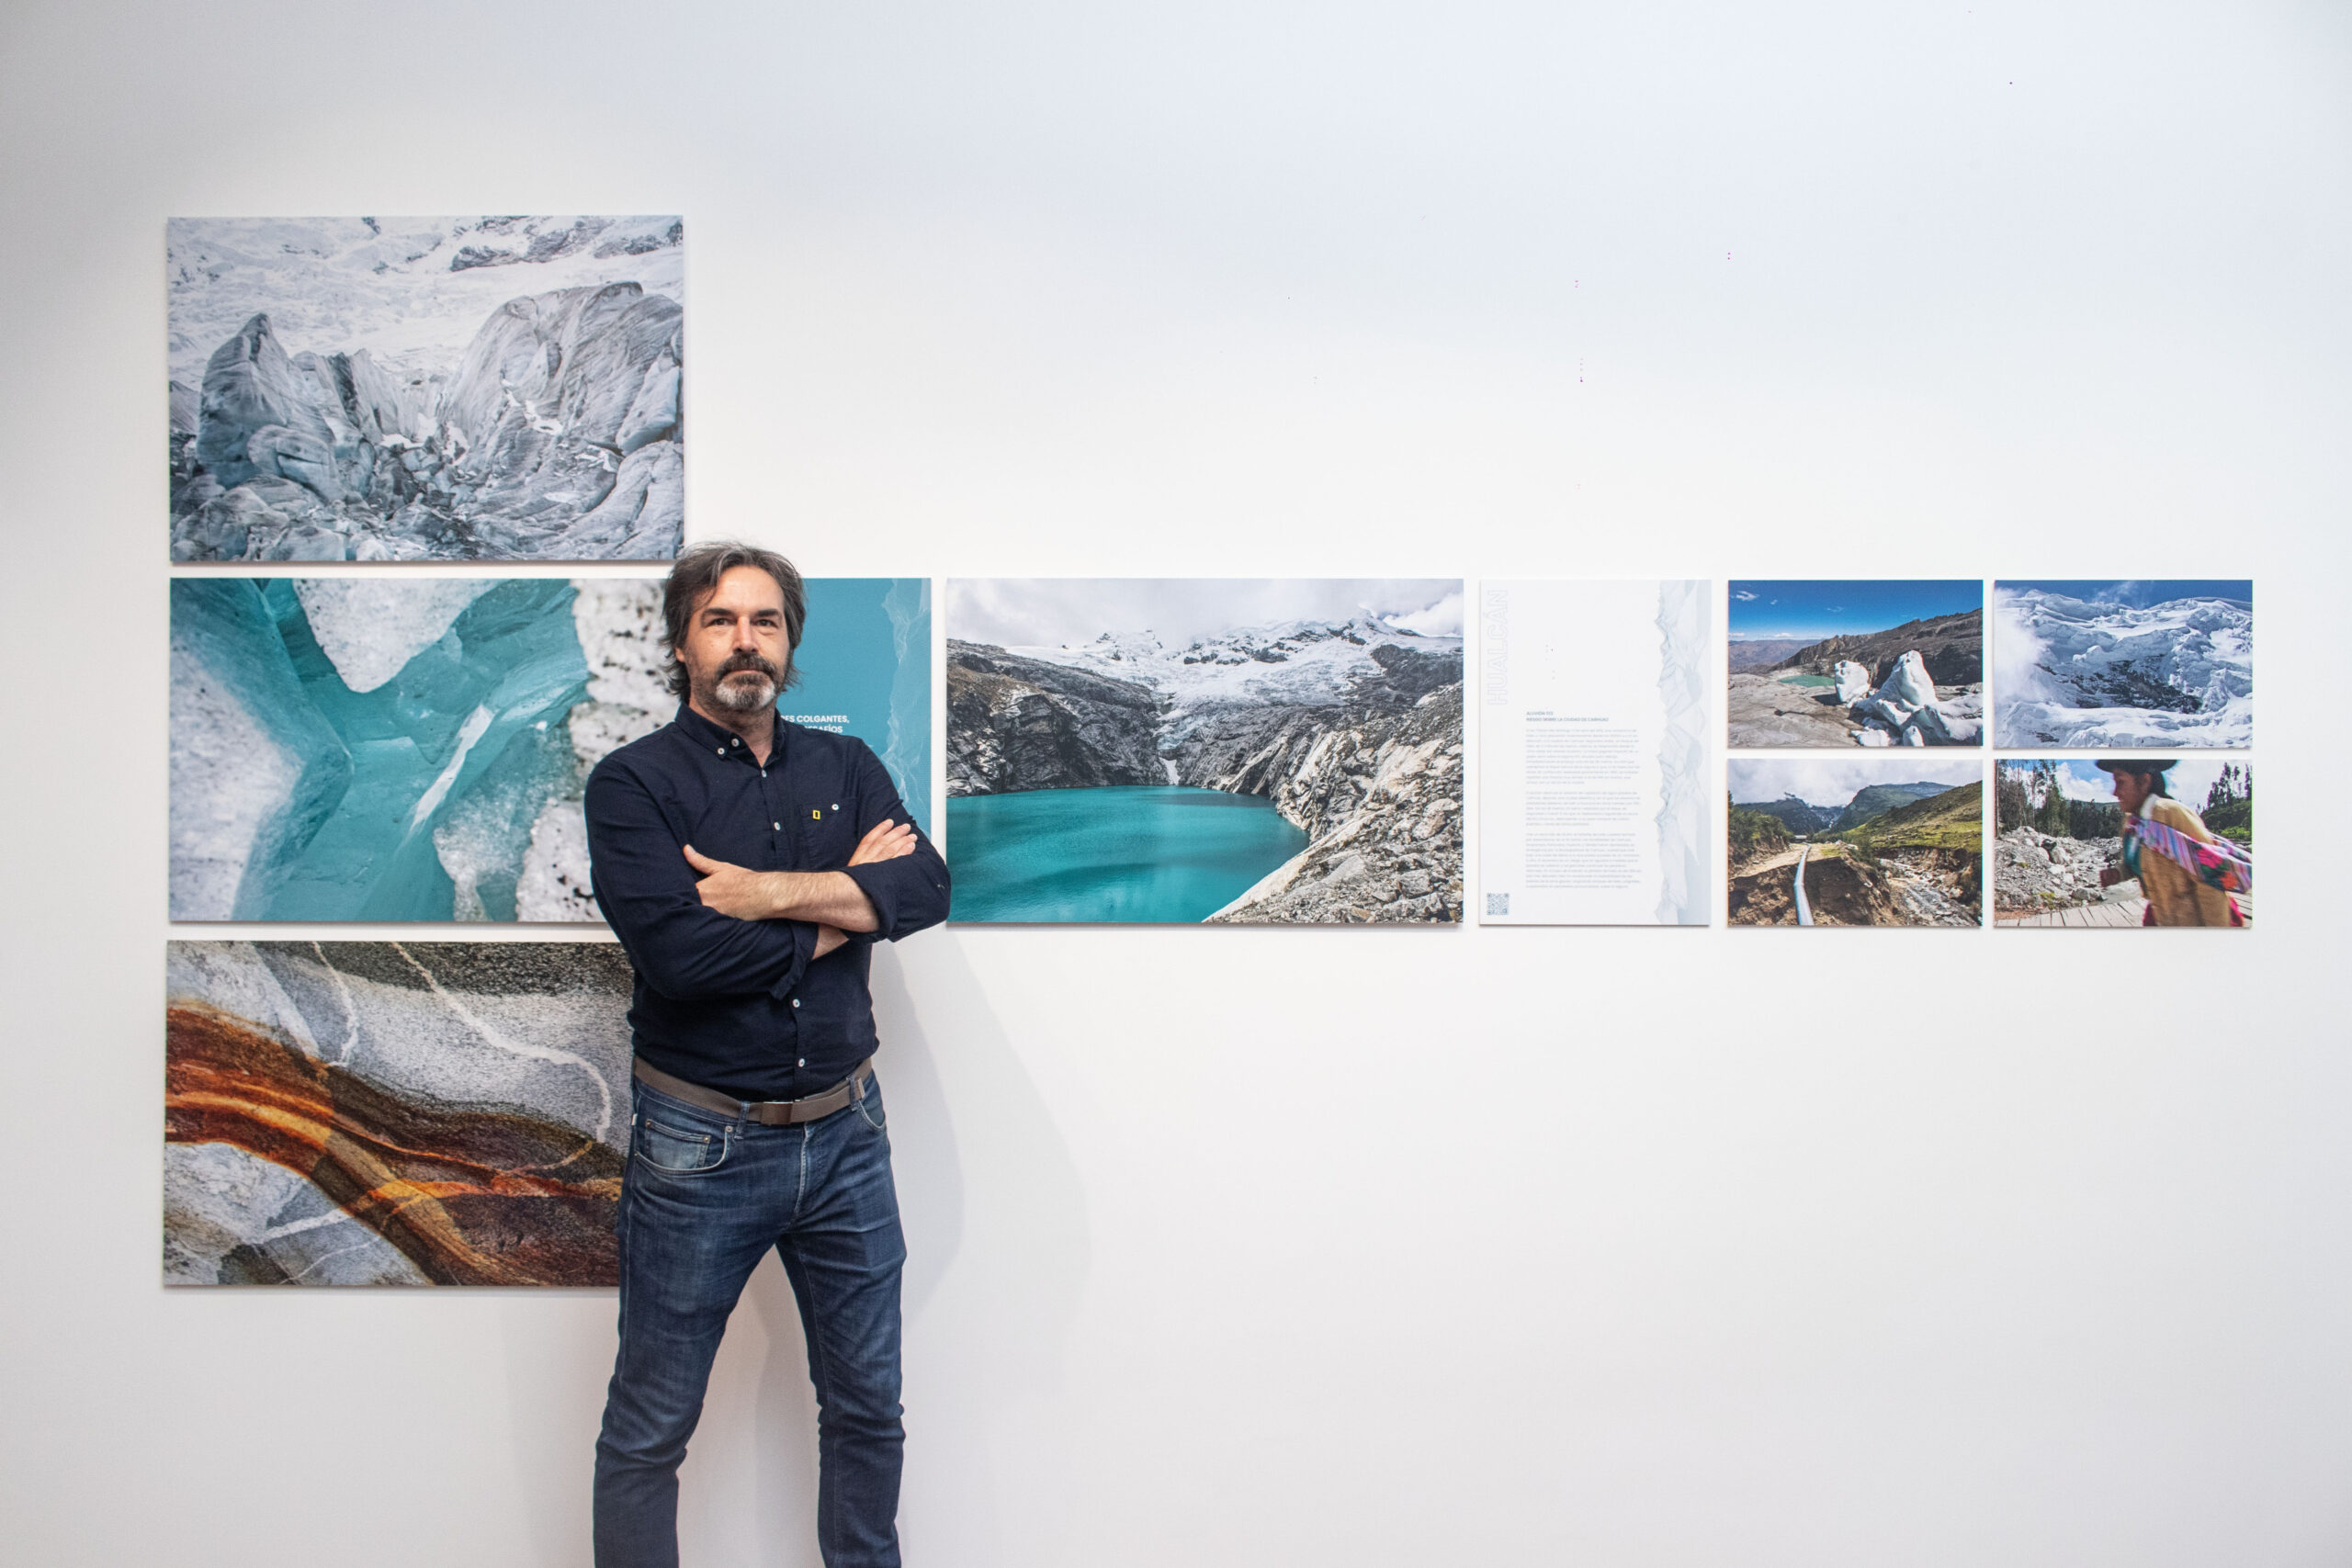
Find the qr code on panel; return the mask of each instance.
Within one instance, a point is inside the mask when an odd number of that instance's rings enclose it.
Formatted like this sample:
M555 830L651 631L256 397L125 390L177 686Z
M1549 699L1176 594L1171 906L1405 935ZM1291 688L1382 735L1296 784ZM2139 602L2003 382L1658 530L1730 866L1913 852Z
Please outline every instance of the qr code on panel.
M1510 895L1506 893L1490 893L1486 896L1486 913L1489 916L1507 916L1510 912Z

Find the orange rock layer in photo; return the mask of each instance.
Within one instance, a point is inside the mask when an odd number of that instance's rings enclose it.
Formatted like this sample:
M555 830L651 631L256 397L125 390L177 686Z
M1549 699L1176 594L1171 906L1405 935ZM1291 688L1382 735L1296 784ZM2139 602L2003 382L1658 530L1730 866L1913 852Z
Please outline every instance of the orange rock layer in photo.
M180 1006L167 1010L167 1141L229 1144L302 1176L354 1219L394 1247L435 1284L607 1286L617 1280L614 1221L621 1180L621 1157L574 1128L524 1114L420 1106L281 1043L249 1021L209 1008Z

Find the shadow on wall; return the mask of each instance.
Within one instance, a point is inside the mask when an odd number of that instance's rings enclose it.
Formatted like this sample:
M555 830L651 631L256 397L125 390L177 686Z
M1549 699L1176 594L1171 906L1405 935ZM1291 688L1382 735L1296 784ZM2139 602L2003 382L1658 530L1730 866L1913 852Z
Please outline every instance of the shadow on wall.
M1090 1263L1091 1247L1080 1177L1057 1126L992 1011L958 942L944 931L916 950L920 1013L898 952L877 950L871 976L883 1046L879 1061L909 1258L903 1285L909 1447L901 1526L919 1534L910 1551L922 1556L921 1518L953 1518L959 1560L992 1562L1001 1550L993 1454L1007 1419L1057 1387L1068 1331ZM682 1474L681 1545L686 1561L764 1562L815 1568L814 1519L817 1465L815 1416L797 1304L779 1262L771 1255L752 1276L718 1356L701 1427ZM598 1364L579 1373L601 1393L612 1349L607 1333Z

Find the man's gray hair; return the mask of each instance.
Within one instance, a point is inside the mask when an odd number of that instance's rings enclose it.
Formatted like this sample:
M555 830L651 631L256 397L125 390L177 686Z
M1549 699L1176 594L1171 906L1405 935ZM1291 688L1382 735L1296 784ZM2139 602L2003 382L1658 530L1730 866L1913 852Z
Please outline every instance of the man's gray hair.
M778 684L779 694L797 683L799 672L790 655L801 643L806 614L806 591L800 573L782 554L737 541L721 540L695 545L677 557L663 587L664 645L673 655L667 674L672 694L683 699L688 695L691 678L684 663L673 657L685 641L694 612L728 570L740 567L754 567L769 574L781 589L788 651L786 670Z

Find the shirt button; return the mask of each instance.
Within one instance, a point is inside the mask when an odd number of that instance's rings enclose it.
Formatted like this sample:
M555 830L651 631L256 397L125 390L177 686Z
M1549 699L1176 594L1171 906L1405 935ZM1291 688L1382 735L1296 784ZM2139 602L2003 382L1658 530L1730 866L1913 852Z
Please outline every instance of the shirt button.
M772 829L780 831L780 821L772 822Z
M800 1007L801 1003L799 998L796 997L792 999L791 1004L793 1008L797 1009Z
M714 752L723 757L725 754L725 748L717 748Z
M802 1068L806 1068L806 1058L797 1059L797 1066Z

